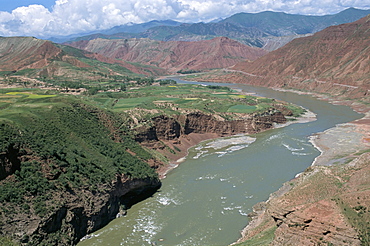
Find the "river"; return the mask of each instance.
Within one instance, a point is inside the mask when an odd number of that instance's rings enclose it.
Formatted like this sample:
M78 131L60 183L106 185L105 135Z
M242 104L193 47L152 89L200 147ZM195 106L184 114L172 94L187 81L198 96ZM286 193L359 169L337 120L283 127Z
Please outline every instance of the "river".
M227 245L237 240L240 236L240 232L248 223L247 214L252 211L252 206L257 203L268 199L269 194L279 189L284 182L288 181L311 165L313 161L320 153L309 141L309 137L315 133L321 132L338 124L347 122L360 118L360 114L356 113L348 107L344 106L333 105L325 101L321 101L307 95L299 95L294 93L275 91L271 89L258 87L226 84L229 86L262 96L290 102L304 107L317 114L317 120L312 122L295 124L248 136L237 136L230 138L206 141L199 145L191 148L185 162L168 174L159 192L129 209L126 216L114 220L104 228L92 234L92 238L80 242L77 246L109 245Z

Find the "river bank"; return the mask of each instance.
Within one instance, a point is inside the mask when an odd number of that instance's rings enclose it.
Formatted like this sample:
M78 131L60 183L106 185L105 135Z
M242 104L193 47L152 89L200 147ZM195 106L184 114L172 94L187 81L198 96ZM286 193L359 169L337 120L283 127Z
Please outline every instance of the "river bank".
M185 135L181 135L175 142L162 140L169 148L180 150L176 152L166 152L166 156L169 160L169 164L161 166L157 169L160 179L164 179L168 173L175 168L180 164L185 161L189 153L189 149L203 142L208 140L226 137L230 137L234 135L223 135L216 133L192 133ZM286 117L287 121L284 123L273 123L273 127L267 129L261 130L264 131L279 128L285 127L294 124L300 124L310 122L316 120L316 114L307 109L302 107L305 112L300 116L296 118L292 117ZM247 95L257 96L253 94L255 93L244 92L239 90L240 95ZM251 135L247 133L246 135Z
M346 211L355 211L360 206L368 207L370 205L369 192L370 185L368 181L370 175L369 171L370 129L370 107L351 101L339 100L320 94L290 90L288 91L300 94L309 94L333 104L350 106L354 111L364 114L363 118L347 123L339 124L334 127L311 136L310 141L321 153L306 171L296 176L296 178L287 182L277 191L271 194L268 200L257 204L253 207L253 212L249 215L252 219L242 232L242 237L235 244L247 245L263 238L265 244L283 245L292 244L316 245L322 243L331 243L345 245L359 245L366 240L363 225L367 223L368 217L354 216Z

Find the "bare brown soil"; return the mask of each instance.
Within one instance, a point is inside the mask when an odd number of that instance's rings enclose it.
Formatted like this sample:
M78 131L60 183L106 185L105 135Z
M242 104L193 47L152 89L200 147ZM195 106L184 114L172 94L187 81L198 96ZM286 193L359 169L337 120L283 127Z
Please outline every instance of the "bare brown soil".
M179 41L157 41L146 39L115 39L111 40L98 38L93 40L85 40L67 44L68 45L91 52L96 52L105 57L109 57L126 61L137 62L166 69L170 72L175 73L179 70L203 70L208 69L229 67L245 60L254 60L266 54L268 52L259 48L254 48L240 43L234 40L224 37L219 37L211 40L195 41L191 42Z

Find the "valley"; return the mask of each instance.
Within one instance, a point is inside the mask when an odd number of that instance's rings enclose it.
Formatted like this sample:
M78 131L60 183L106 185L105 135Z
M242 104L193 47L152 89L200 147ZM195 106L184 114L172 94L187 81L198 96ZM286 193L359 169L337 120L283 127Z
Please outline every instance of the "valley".
M32 37L0 37L0 219L0 243L12 245L75 245L84 237L108 225L114 219L136 210L131 206L142 201L150 207L162 189L169 193L167 181L173 174L185 188L190 184L177 174L183 168L172 169L189 157L216 163L215 157L254 159L254 164L263 165L265 156L288 169L285 174L281 172L272 185L259 179L245 186L243 181L233 185L244 195L246 187L265 183L263 195L256 195L251 205L240 205L237 224L247 225L237 245L294 245L367 245L369 241L369 162L370 18L366 11L351 8L337 14L318 18L270 12L255 14L238 14L216 23L170 23L166 26L155 22L139 28L136 33L103 33L82 37L60 44ZM208 152L204 150L211 139L232 139L236 135L249 139L243 146ZM177 239L164 233L144 242L167 245L176 244ZM208 231L194 238L185 238L186 231L177 235L183 242L216 243L205 239ZM235 180L244 179L236 173L243 174L244 159L231 167ZM291 144L289 137L260 141L272 133L289 135L287 131L294 131ZM297 119L318 114L317 123L301 124ZM197 173L197 164L187 171L191 181ZM221 175L220 183L224 182L223 171L213 166L215 177ZM276 149L292 152L279 154L279 162L271 153ZM236 218L219 217L223 224L228 224ZM264 167L255 167L270 173L269 159ZM201 204L207 204L203 199L208 192L198 194ZM230 225L230 235L239 231ZM190 159L179 166L193 165ZM221 212L236 209L232 204ZM194 145L202 151L194 155ZM138 243L135 236L129 243ZM180 79L198 81L186 83ZM302 27L308 22L311 29ZM246 213L252 219L249 225ZM227 231L219 224L220 231Z

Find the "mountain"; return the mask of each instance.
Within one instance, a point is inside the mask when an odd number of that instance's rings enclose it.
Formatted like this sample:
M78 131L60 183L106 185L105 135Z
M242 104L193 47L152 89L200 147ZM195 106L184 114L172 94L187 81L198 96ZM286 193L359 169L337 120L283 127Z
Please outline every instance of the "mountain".
M99 31L99 34L106 35L110 35L123 32L128 33L138 33L143 32L150 28L160 26L177 26L183 24L181 23L176 21L170 20L154 20L144 23L137 24L133 23L130 23L123 25L116 26L112 28L105 30ZM69 36L57 36L48 38L48 40L58 43L61 43L76 39L82 36L94 35L98 32L94 32L84 33L68 35Z
M258 29L267 34L274 36L284 36L313 33L320 31L329 26L353 22L369 14L370 14L370 10L362 10L353 8L349 8L341 12L333 15L315 16L309 16L293 14L288 14L281 12L277 12L267 11L255 14L251 13L239 13L223 20L219 23L229 23L238 27L244 28L253 27Z
M138 33L143 32L149 29L150 28L160 26L178 26L182 24L182 23L176 21L170 20L154 20L149 22L137 24L133 23L117 26L107 30L106 30L100 33L109 35L122 32L131 33Z
M320 92L327 92L336 95L344 94L353 98L361 98L369 100L370 78L370 15L355 22L336 26L332 26L309 37L296 39L283 47L268 54L260 58L253 62L243 62L238 64L233 67L234 70L238 70L244 73L245 79L240 79L247 83L272 87L281 87L314 90Z
M148 39L104 39L84 40L67 44L71 46L80 49L99 54L103 56L126 61L164 68L173 73L179 70L201 70L208 69L229 67L241 61L247 60L254 60L268 53L261 49L248 46L231 39L224 37L219 37L213 39L194 42L174 41L156 41Z
M9 38L0 37L0 70L2 74L21 75L27 75L31 77L57 77L67 79L75 79L79 78L96 79L107 74L112 74L125 76L142 74L153 75L163 74L163 70L158 68L151 68L147 66L134 65L126 62L113 59L89 52L75 49L71 47L53 43L49 41L38 39L31 37L7 37Z
M312 16L298 15L267 11L255 14L243 13L236 14L230 17L216 23L198 23L190 24L184 23L180 25L163 25L152 27L142 32L138 33L119 32L114 34L105 32L98 33L81 37L75 40L88 40L95 39L99 37L108 39L123 38L147 38L164 41L195 41L211 39L216 37L223 36L231 38L248 45L262 48L269 42L267 49L274 49L282 46L293 39L302 35L311 34L330 26L351 22L355 21L370 14L370 10L363 10L350 8L334 15ZM281 39L282 36L288 36L288 38ZM276 44L270 44L276 40Z

